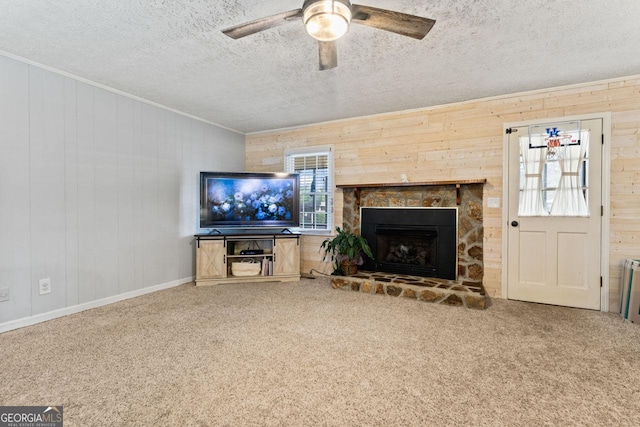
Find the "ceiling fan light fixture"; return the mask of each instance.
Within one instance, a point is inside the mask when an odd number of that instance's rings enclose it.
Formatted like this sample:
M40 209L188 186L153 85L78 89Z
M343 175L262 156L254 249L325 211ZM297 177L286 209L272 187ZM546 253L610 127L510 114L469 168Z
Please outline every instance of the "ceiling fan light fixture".
M314 38L320 41L333 41L344 35L348 30L352 18L350 2L338 0L318 0L316 1L307 1L303 7L303 19L307 32Z

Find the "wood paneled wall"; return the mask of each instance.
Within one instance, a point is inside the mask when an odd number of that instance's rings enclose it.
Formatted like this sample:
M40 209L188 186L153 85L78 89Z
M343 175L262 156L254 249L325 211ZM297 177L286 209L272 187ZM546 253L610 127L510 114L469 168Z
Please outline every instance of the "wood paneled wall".
M4 323L137 291L144 288L192 278L194 274L194 235L197 231L199 170L243 170L245 157L244 136L35 66L0 56L0 288L9 288L10 301L0 302L0 331ZM38 290L38 280L51 277L52 293L40 296Z
M487 208L487 197L502 197L503 163L503 124L512 122L604 112L612 112L611 170L610 308L617 310L621 259L628 257L640 258L640 143L640 77L634 77L611 80L410 111L317 124L297 128L248 135L246 139L246 167L254 171L278 171L283 169L283 151L288 148L332 144L335 150L336 184L400 182L400 174L406 174L410 181L487 178L484 193L484 256L485 268L484 285L491 296L501 297L502 240L502 208ZM308 236L303 238L302 269L306 271L315 268L327 269L320 261L321 257L318 248L324 236ZM342 198L340 191L336 191L334 210L336 224L341 224Z

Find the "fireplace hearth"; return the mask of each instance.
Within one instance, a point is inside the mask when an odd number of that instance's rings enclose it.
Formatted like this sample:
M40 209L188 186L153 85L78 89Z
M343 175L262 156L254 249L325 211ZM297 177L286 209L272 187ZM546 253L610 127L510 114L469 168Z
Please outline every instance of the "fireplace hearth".
M362 268L368 271L405 274L426 277L434 277L453 280L457 279L457 208L363 208L361 214L361 234L369 242L375 259L366 261Z

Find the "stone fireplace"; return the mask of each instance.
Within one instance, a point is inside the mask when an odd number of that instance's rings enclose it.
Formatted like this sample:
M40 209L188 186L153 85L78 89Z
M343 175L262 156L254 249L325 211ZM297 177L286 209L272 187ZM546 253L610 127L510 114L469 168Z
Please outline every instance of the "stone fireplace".
M343 208L343 223L348 228L359 232L364 235L369 232L361 227L361 208L453 208L457 208L457 248L449 252L457 255L454 268L457 272L457 281L462 282L481 284L483 276L483 220L482 199L484 180L471 181L444 181L424 183L372 184L352 185L339 185L343 190L344 203ZM409 257L407 245L403 248L398 247L400 239L389 238L386 243L384 234L391 235L399 231L401 235L419 235L422 242L410 241L412 256L419 252L428 252L434 243L434 238L429 244L429 234L439 233L429 221L419 220L417 224L401 224L400 230L382 230L382 238L375 237L375 242L369 237L365 236L372 246L380 240L382 245L388 245L388 252L397 252L398 258ZM394 271L398 273L455 280L455 272L451 275L450 270L434 271L433 260L424 264L427 273L416 274L410 271L411 263ZM374 265L369 263L362 267L368 271L377 271ZM404 211L396 211L402 215L392 215L396 217L404 217Z

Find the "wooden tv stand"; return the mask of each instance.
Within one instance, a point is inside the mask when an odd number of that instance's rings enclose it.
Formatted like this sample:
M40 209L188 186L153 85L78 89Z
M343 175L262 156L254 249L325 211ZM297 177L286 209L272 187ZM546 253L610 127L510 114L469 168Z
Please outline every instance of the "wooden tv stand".
M254 233L222 234L196 234L196 286L214 285L226 283L282 281L300 281L300 235L296 233L269 233L258 232ZM259 273L255 275L234 275L233 263L250 262L261 264Z

